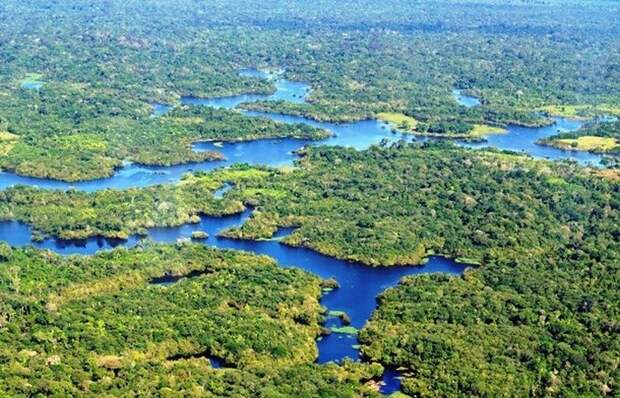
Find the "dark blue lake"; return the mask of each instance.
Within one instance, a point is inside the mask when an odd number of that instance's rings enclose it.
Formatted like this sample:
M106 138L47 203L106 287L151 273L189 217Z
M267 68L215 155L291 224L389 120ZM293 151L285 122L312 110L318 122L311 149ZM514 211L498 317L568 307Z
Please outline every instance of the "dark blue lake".
M285 229L278 232L275 239L263 241L236 240L217 237L218 232L242 224L251 214L251 209L239 214L222 218L203 216L198 224L189 224L174 228L154 228L149 230L148 238L154 242L169 243L190 239L195 230L209 233L209 238L199 241L209 246L218 248L240 250L267 255L277 260L281 266L300 268L326 279L333 278L338 281L340 287L324 294L321 303L331 311L343 311L351 318L351 326L360 329L370 317L376 306L376 296L387 288L395 286L403 276L439 272L455 275L461 274L466 266L442 257L431 257L426 265L371 268L362 264L345 261L326 256L309 249L291 247L281 243L280 239L293 231L293 229ZM54 239L33 243L29 227L23 223L13 222L0 222L0 237L13 246L32 245L41 249L48 249L64 255L75 254L88 255L102 249L109 249L119 246L132 247L139 243L142 238L135 236L126 241L96 238L80 241L66 241ZM339 333L334 333L320 338L317 343L319 350L318 363L341 360L346 357L359 360L358 343L356 335ZM344 326L339 318L328 317L325 327ZM169 278L162 276L161 283L165 285L177 282L179 277Z

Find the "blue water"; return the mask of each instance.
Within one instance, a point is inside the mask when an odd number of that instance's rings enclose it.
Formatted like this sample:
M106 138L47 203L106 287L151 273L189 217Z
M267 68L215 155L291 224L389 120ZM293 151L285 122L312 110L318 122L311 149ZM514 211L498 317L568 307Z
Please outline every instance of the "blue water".
M199 223L173 228L154 228L148 231L148 238L156 242L172 242L189 239L193 231L205 231L210 235L203 243L212 247L242 250L274 257L283 267L298 267L325 278L335 278L340 284L340 288L325 294L321 302L327 309L345 311L351 319L351 326L361 329L376 307L376 296L385 289L395 285L403 276L434 272L458 275L464 271L465 266L441 257L432 257L425 266L376 268L335 259L304 248L289 247L279 242L282 238L294 232L294 228L286 228L278 231L271 241L242 241L216 237L218 232L243 223L251 215L251 209L240 214L219 218L203 216ZM86 191L92 191L109 188L121 189L176 182L187 172L204 171L237 163L278 166L291 164L296 158L295 151L307 145L338 145L362 149L382 141L415 140L411 135L404 135L391 130L388 124L375 120L366 120L350 123L333 123L319 122L304 117L243 110L246 115L265 117L285 123L304 123L331 131L334 136L321 141L289 139L271 139L215 145L209 142L196 143L193 148L198 151L211 150L222 152L227 160L166 167L148 167L127 163L110 178L72 184L59 181L18 176L12 173L0 173L0 189L17 184L36 186L51 189L64 189L73 188ZM556 160L571 159L584 164L599 164L600 156L583 152L565 151L535 144L537 140L562 131L571 131L581 127L580 122L557 118L554 125L540 128L509 126L507 135L490 135L485 143L459 143L468 147L493 147L527 153L537 157ZM63 254L92 254L101 249L109 249L119 246L132 247L137 245L143 237L133 236L126 241L96 238L79 241L68 241L49 239L42 242L31 242L30 227L20 222L0 222L0 238L15 246L31 245ZM279 79L275 82L277 90L273 95L244 95L206 99L191 97L182 97L182 104L210 106L217 108L233 108L241 103L263 100L281 100L299 103L305 102L310 90L308 85ZM319 364L348 357L358 359L360 354L355 347L358 343L356 335L333 333L318 340ZM381 392L390 393L400 388L399 372L388 369L385 373ZM276 75L248 69L240 71L240 76L256 78L276 79ZM164 104L153 104L153 117L164 115L172 107ZM480 103L477 99L459 94L458 101L465 106L475 106ZM342 326L339 318L329 317L325 327ZM216 197L222 197L231 187L224 184L216 193Z
M63 255L76 254L88 255L93 254L97 251L111 249L119 246L132 247L136 245L140 240L137 236L131 237L127 240L109 239L99 237L86 240L74 240L48 239L42 242L32 242L30 227L23 223L15 221L0 221L0 239L15 247L21 247L31 245L40 249L50 250Z
M297 228L298 227L282 227L284 228L280 228L273 234L272 239L281 239L286 237L292 234Z
M233 188L233 185L229 183L225 183L213 193L213 195L215 199L219 199L223 198L223 196Z
M42 88L44 84L43 82L26 80L21 83L20 86L22 89L31 90L38 90Z
M381 268L375 268L326 256L309 249L291 247L281 243L278 239L263 241L251 241L222 238L217 236L218 232L240 225L250 216L252 210L248 209L242 213L222 218L203 216L199 223L170 228L153 228L148 231L148 238L154 242L172 243L189 239L193 231L206 231L210 237L201 242L211 247L240 250L267 255L277 260L282 267L297 267L325 278L335 278L341 286L323 296L321 303L330 310L338 310L346 312L351 319L351 325L359 329L364 325L376 307L376 296L384 290L397 284L403 276L423 273L440 272L457 275L464 271L465 266L448 259L440 257L432 257L424 266L404 266ZM140 237L134 236L125 241L94 238L81 241L65 241L57 239L49 239L43 242L31 242L31 234L28 226L18 222L0 222L0 236L12 246L32 245L41 249L48 249L64 255L73 254L92 254L101 249L108 249L119 246L132 247L140 243ZM357 336L335 333L318 340L319 354L318 363L340 360L346 357L359 359L359 352L353 346L358 344ZM277 237L283 237L293 232L294 228L280 229ZM339 318L329 318L325 326L341 325ZM167 278L163 277L162 282L166 282Z
M458 103L463 106L469 108L481 105L481 103L479 99L475 97L463 94L461 90L455 89L452 94Z
M411 142L415 137L393 131L388 124L377 120L366 120L349 123L337 123L319 122L305 117L253 111L244 111L245 115L265 117L285 123L303 123L331 131L334 135L328 139L317 141L290 139L272 139L230 143L224 143L222 148L210 143L196 143L193 148L198 151L210 150L222 152L227 159L222 161L211 161L165 167L149 166L127 163L115 172L112 177L90 181L74 183L20 176L9 172L0 172L0 190L15 185L27 185L50 189L74 189L86 191L92 191L110 188L121 189L171 183L177 181L187 172L206 171L240 162L256 165L280 166L291 164L297 157L293 152L307 145L338 145L352 147L361 150L385 140L390 143L403 139ZM529 128L510 125L506 135L490 135L486 142L474 144L470 143L459 143L468 147L493 147L527 153L536 157L555 160L566 159L574 160L582 164L600 165L601 155L584 152L568 151L535 144L537 140L554 134L558 131L571 131L581 127L581 122L556 117L556 125L539 128ZM268 99L281 99L293 102L303 102L308 94L309 88L305 83L293 82L280 79L276 82L277 91L271 95L244 95L206 99L191 97L184 97L182 102L186 104L208 106L219 108L233 108L241 103ZM172 106L163 104L153 104L153 116L165 114ZM261 75L266 72L255 72ZM418 137L418 141L426 139Z
M172 108L173 106L171 105L159 103L153 103L155 104L151 104L152 110L153 110L151 116L152 117L159 117L164 115L169 112Z
M209 360L212 368L216 369L224 367L223 359L222 361L221 359L214 357L209 357Z
M617 121L620 119L616 116L612 115L603 115L596 118L595 121L599 123L612 123Z
M218 109L231 109L236 107L242 103L248 103L267 100L270 101L285 101L295 103L304 103L310 91L309 85L299 82L293 82L283 79L275 81L276 90L272 95L255 94L246 94L230 96L207 98L203 98L191 96L185 96L181 97L181 103L185 105L190 105L207 106Z
M401 385L401 376L402 376L400 372L394 369L390 368L386 368L384 372L380 389L380 392L385 395L389 395L395 392L400 391Z
M563 132L573 131L578 129L584 124L580 121L562 118L555 118L555 122L553 125L537 128L530 128L511 125L508 128L508 133L504 134L488 135L486 142L480 143L463 143L462 145L473 148L492 147L506 149L531 155L537 158L542 158L552 160L558 160L563 159L576 161L582 164L599 165L601 160L601 156L593 153L578 151L566 151L547 146L536 144L538 140Z

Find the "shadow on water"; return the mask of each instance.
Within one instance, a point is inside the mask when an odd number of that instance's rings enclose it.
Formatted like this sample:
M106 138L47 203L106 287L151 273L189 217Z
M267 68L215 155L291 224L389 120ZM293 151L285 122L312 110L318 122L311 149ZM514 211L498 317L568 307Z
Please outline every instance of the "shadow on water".
M379 391L385 395L389 395L398 391L400 391L401 385L401 378L402 376L400 372L392 368L385 368L380 387Z
M199 358L204 358L209 360L212 369L226 368L230 368L233 366L227 366L226 362L221 358L216 357L211 355L206 351L204 352L194 353L180 354L176 354L167 358L168 361L174 361Z
M212 270L206 269L202 270L194 270L186 274L182 274L178 275L174 274L166 274L160 277L151 278L149 281L150 284L162 286L169 286L183 279L190 279L195 278L199 276L206 275L212 273Z
M282 239L292 234L297 228L298 227L283 227L285 228L280 228L273 234L272 239Z

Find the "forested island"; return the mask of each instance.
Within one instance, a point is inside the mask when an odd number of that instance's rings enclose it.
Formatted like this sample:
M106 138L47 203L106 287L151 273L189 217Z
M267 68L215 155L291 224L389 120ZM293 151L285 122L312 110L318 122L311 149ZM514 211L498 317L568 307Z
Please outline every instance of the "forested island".
M305 125L289 125L258 117L248 117L231 110L181 106L175 108L160 117L150 117L152 107L133 102L134 109L128 110L128 114L101 114L103 105L106 101L105 97L97 97L76 109L67 104L46 105L47 99L40 97L49 95L53 99L59 96L70 103L83 102L85 93L52 92L45 90L34 98L32 93L23 94L29 97L25 102L38 104L34 108L12 111L10 103L3 110L7 115L4 124L0 119L0 167L22 174L68 181L76 181L107 177L126 161L149 165L169 166L177 164L222 159L222 155L216 151L194 151L191 144L200 141L238 141L271 138L294 138L317 139L328 137L330 133ZM64 120L65 111L73 120ZM118 104L117 111L128 104ZM46 110L42 116L41 106Z
M616 1L530 0L343 0L308 1L195 0L7 0L0 2L0 396L303 397L611 397L620 394L620 102L620 6Z
M119 226L130 234L146 226L178 224L199 213L224 214L240 210L246 204L256 207L252 216L242 227L223 234L244 239L270 238L280 226L297 226L295 232L284 240L286 244L307 246L328 254L373 265L416 264L432 253L443 253L480 266L460 279L440 277L414 278L381 297L379 310L361 336L365 355L388 366L409 368L404 391L425 396L466 390L475 395L518 395L536 389L540 395L573 391L593 392L602 385L609 386L618 374L607 373L618 350L616 331L620 258L617 245L620 221L618 184L569 164L556 164L503 153L471 151L444 144L430 144L423 147L410 146L376 147L364 152L326 147L308 150L294 170L253 169L246 166L188 177L178 185L126 191L104 191L92 194L17 188L6 191L1 208L35 225L38 230L67 237L84 237L98 233L119 235ZM214 199L212 193L225 182L235 184L221 199ZM158 209L150 214L143 209ZM432 292L441 288L441 296Z
M80 239L97 236L125 238L132 234L146 234L149 227L175 226L198 221L200 214L224 215L242 212L248 205L256 208L249 220L239 228L223 232L224 236L242 239L268 239L281 227L296 227L295 232L284 240L286 244L307 246L325 254L373 265L418 264L430 254L441 253L479 264L489 250L510 257L529 257L549 249L550 245L569 244L573 236L566 227L571 220L567 215L587 214L595 207L611 206L616 187L612 181L598 176L596 170L582 170L570 164L555 164L516 155L491 151L470 151L445 143L421 146L396 144L386 148L376 147L360 152L350 149L323 147L307 149L294 169L255 168L241 165L208 173L189 175L178 184L119 191L107 190L90 193L17 187L0 192L0 218L18 220L31 224L40 236L54 236L66 239ZM226 183L234 185L221 199L214 198L213 192ZM579 195L589 205L573 202L574 195ZM550 203L547 198L558 198L558 203Z

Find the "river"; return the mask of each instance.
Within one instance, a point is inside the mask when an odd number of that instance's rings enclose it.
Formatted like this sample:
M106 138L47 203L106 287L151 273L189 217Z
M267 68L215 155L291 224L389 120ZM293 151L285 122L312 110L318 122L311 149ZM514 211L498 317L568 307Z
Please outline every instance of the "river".
M362 150L385 139L390 143L403 139L407 141L416 140L414 135L397 133L386 123L374 119L345 123L319 122L305 117L253 111L241 111L248 116L259 116L286 123L302 123L331 131L333 136L324 140L316 141L293 139L270 139L241 142L230 142L218 147L211 142L196 143L193 148L198 151L208 150L222 152L226 159L222 161L210 161L166 167L148 166L128 163L116 171L114 175L108 178L74 183L22 176L9 172L0 172L0 189L16 185L27 185L50 189L74 189L86 191L92 191L104 189L124 189L176 182L187 172L198 171L206 171L240 162L258 165L279 166L292 164L297 157L292 152L306 145L337 145L356 148ZM580 121L561 118L555 118L555 124L537 128L531 128L512 125L507 126L507 134L489 135L484 143L457 142L461 145L474 148L491 147L529 154L535 157L556 160L566 159L576 161L582 164L598 165L602 159L600 155L586 152L568 151L536 144L538 140L560 132L574 131L583 125ZM307 84L285 80L262 72L246 69L240 73L244 76L269 77L275 80L276 91L270 95L251 94L213 98L181 97L181 103L188 105L199 105L230 109L237 107L240 103L264 100L281 100L300 103L304 102L310 92L310 88ZM163 116L172 106L164 104L153 104L153 117ZM416 137L420 142L428 138Z
M189 238L195 230L209 233L209 238L200 242L212 247L240 250L271 256L283 267L298 267L324 278L334 278L340 283L339 288L325 294L320 302L331 311L344 311L351 319L351 326L357 329L362 328L376 307L376 297L384 290L397 284L403 276L437 272L460 275L466 267L443 257L431 257L424 266L375 268L329 257L308 249L291 247L280 243L278 238L267 241L242 241L216 237L218 232L243 223L252 214L250 208L241 214L219 218L203 216L200 223L173 228L152 228L147 237L156 242L170 243ZM333 137L319 141L288 139L273 139L217 144L206 142L194 144L196 151L212 150L222 152L226 159L222 161L213 161L167 167L149 167L133 164L126 165L109 178L72 184L59 181L25 177L5 172L0 174L0 189L18 184L36 186L51 189L64 189L73 188L86 191L140 187L177 181L187 172L208 170L237 163L276 166L292 164L296 158L294 151L306 145L338 145L364 149L383 140L393 142L403 139L409 141L417 138L393 131L388 124L377 120L365 120L349 123L318 122L304 117L253 111L241 111L249 116L260 116L286 123L303 123L332 131ZM469 147L493 147L527 153L536 157L556 160L571 159L583 164L598 164L600 156L582 152L564 151L534 143L559 131L570 131L581 127L581 122L558 118L554 125L540 128L528 128L511 125L507 127L507 135L490 135L485 143L459 143ZM31 245L63 254L92 254L99 250L121 246L132 247L138 244L143 237L133 236L125 241L96 238L80 241L65 241L54 239L33 243L29 226L18 222L0 222L0 238L15 246ZM188 105L232 109L241 103L263 100L282 100L299 103L305 102L311 88L306 84L279 79L276 74L269 74L251 69L244 69L239 74L246 77L274 79L276 90L272 95L244 95L207 99L182 96L181 103ZM318 363L348 358L359 359L356 334L333 333L317 341L319 352ZM399 390L398 372L387 370L382 391L388 393ZM454 96L465 106L477 106L480 102L455 91ZM160 117L170 110L171 106L164 104L153 104L153 117ZM338 317L329 317L326 327L344 326ZM229 187L224 187L216 196L225 195ZM292 231L284 230L276 236L281 237Z
M421 266L402 266L374 268L361 264L336 259L305 248L291 247L280 243L279 239L292 231L288 229L277 233L275 239L263 241L237 240L217 237L218 232L242 224L251 214L253 210L249 209L240 214L224 217L202 216L200 223L168 228L153 228L148 231L148 238L153 241L163 243L173 243L190 238L194 231L208 232L209 238L199 241L214 248L241 250L273 257L282 267L297 267L326 279L333 278L339 283L340 287L323 295L320 303L330 311L343 311L350 317L352 326L358 329L362 328L376 307L376 297L387 288L395 286L403 276L439 272L455 275L461 275L466 266L444 257L430 257L427 263ZM99 250L108 249L120 246L133 247L140 243L141 237L132 235L127 241L96 238L80 241L66 241L55 239L49 239L43 242L31 242L30 228L21 222L0 222L0 237L13 246L33 245L38 248L50 250L65 255L75 254L90 255ZM346 357L359 360L358 340L355 334L333 333L318 339L317 344L319 351L318 363L341 360ZM387 393L397 391L401 386L395 370L386 370L382 392ZM339 318L329 316L325 326L329 328L344 326Z

